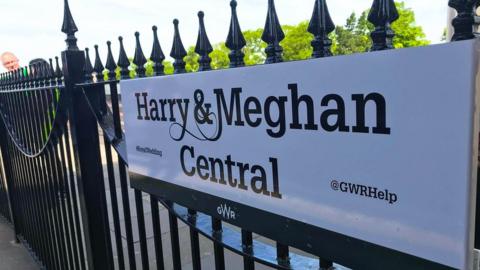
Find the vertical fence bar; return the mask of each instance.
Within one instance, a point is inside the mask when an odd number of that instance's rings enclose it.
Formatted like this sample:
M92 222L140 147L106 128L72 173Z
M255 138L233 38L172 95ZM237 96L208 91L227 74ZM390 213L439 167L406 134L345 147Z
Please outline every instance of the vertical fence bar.
M215 269L217 270L221 270L225 269L225 262L223 246L215 242L214 243L214 249L215 265ZM212 219L212 226L213 234L218 238L216 239L221 239L222 231L222 221L219 219Z
M162 243L162 236L160 223L159 206L158 207L159 202L157 198L151 194L150 198L152 215L153 233L154 237L155 253L156 260L157 270L164 270L163 248Z
M154 240L155 250L155 254L157 270L164 270L163 248L162 241L162 233L160 220L159 205L159 201L154 195L150 195L150 204L152 215L152 221ZM153 42L152 51L150 56L150 60L153 61L153 66L154 76L159 76L164 75L164 67L162 62L165 58L164 54L159 41L157 32L158 28L155 26L152 27L153 35Z
M135 195L135 199L137 214L137 220L139 232L140 247L141 253L142 266L143 270L148 270L149 268L148 254L147 247L147 243L145 225L144 212L142 194L143 193L139 190L134 190Z
M110 195L111 204L112 210L112 215L114 226L114 230L117 253L119 269L121 270L125 270L125 265L123 249L123 242L121 233L121 229L119 215L117 192L115 180L115 176L114 171L112 154L110 141L104 134L104 147L107 164L107 176L109 181ZM108 71L107 75L109 80L114 81L116 76L115 71L117 67L111 50L111 42L109 41L107 42L108 52L106 66ZM104 90L102 91L103 109L106 113L107 109L106 95ZM109 84L111 89L112 87L116 87L116 82L114 82Z
M131 270L136 270L135 255L130 209L130 206L128 190L126 166L125 162L117 153L122 199L127 243L127 247L129 258L129 265ZM114 119L115 134L116 138L122 139L122 129L120 116L119 101L117 86L116 84L110 84L112 110ZM130 62L126 54L123 44L123 38L119 36L120 48L119 58L117 64L120 68L121 79L129 79L129 70Z
M90 110L87 101L80 89L75 89L75 84L83 81L84 53L78 50L74 33L78 31L70 11L67 0L65 0L64 20L62 30L67 36L67 50L62 53L62 58L66 92L71 95L70 121L76 166L76 175L79 182L80 203L84 230L86 237L87 256L90 269L113 269L111 248L110 236L103 181L103 171L100 153L99 137L96 119Z
M241 231L242 241L242 245L245 253L252 254L253 244L253 234L250 232L246 230L242 229ZM255 269L254 259L249 256L244 256L243 259L244 266L244 270L251 270Z
M13 195L14 191L12 180L13 180L12 163L12 158L9 153L8 148L8 135L5 124L3 121L0 124L0 152L3 163L2 164L5 178L4 182L6 186L6 192L10 214L10 222L12 223L14 231L14 238L17 243L18 241L18 218L17 216L18 212L14 211L17 202L15 200ZM1 101L3 106L4 99L3 96L7 94L2 93L2 99Z
M201 270L201 263L200 250L199 239L199 235L194 228L191 227L189 228L190 232L190 242L191 246L192 262L192 266L193 270ZM190 209L188 211L189 216L188 219L190 220L191 224L196 224L197 211Z
M278 242L276 244L277 256L277 260L280 265L288 266L290 263L289 251L289 247Z
M172 252L173 268L175 270L181 270L182 268L181 264L180 249L179 239L178 224L177 218L174 213L169 212L169 216L170 236ZM174 209L173 208L173 203L169 203L170 208Z

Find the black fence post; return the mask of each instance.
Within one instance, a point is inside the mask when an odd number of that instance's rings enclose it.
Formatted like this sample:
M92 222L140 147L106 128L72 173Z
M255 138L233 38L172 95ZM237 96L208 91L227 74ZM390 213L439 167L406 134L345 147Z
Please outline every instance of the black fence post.
M452 37L452 41L458 41L472 39L475 37L474 32L475 17L474 16L474 8L476 7L478 0L449 0L448 5L453 8L457 11L457 16L453 19L452 24L454 29L454 33Z
M10 216L10 221L13 226L14 230L14 239L16 243L19 243L18 235L19 233L17 226L18 222L17 221L17 217L18 213L15 212L14 204L15 204L13 193L13 187L11 182L13 177L11 170L12 167L11 162L11 158L8 152L8 144L7 146L8 134L5 125L6 123L1 122L0 125L0 147L1 157L3 162L0 164L3 168L4 175L0 177L0 181L2 181L2 178L5 177L4 182L6 186L6 193L8 205L8 208Z
M69 110L71 131L79 193L80 204L87 256L88 268L96 270L113 269L113 262L109 230L105 193L100 147L97 122L95 116L91 111L88 102L81 89L74 85L83 81L85 60L84 52L78 49L76 42L75 34L78 30L70 12L67 0L65 0L64 20L62 30L67 36L67 50L62 52L62 58L66 92L70 97L70 106Z

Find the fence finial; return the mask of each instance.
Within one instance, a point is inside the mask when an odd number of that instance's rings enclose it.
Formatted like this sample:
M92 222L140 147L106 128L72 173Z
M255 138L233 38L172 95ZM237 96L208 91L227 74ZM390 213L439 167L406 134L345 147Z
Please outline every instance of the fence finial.
M308 31L315 36L311 44L313 48L312 58L328 57L332 55L330 48L331 48L332 42L327 35L335 30L335 26L333 21L330 16L326 0L315 0L315 4L313 14L310 22L308 27Z
M456 41L472 39L475 37L473 33L474 33L474 25L475 21L474 16L474 7L478 1L474 0L449 0L448 5L453 8L457 11L457 16L453 19L452 24L454 29L454 33L451 40Z
M96 80L99 81L103 81L104 75L103 76L104 67L99 54L98 45L96 45L94 46L95 50L95 56L94 71L96 74Z
M67 39L65 40L67 44L67 50L72 50L74 51L78 50L77 41L75 34L78 30L78 29L75 23L69 7L68 0L64 0L64 16L62 28L62 32L66 34L67 35Z
M173 64L174 68L174 72L175 74L180 73L186 73L185 68L186 64L184 60L183 59L187 54L187 53L182 42L179 31L179 26L178 28L179 23L178 19L174 19L173 23L174 25L174 39L172 49L170 55L175 60Z
M154 75L157 76L164 75L164 69L163 62L165 59L165 57L160 44L157 31L159 31L158 30L157 26L153 26L152 29L154 35L154 39L150 60L153 61L153 65Z
M207 35L204 23L204 13L205 12L201 11L198 13L199 23L199 29L197 41L195 49L195 52L200 55L199 62L199 71L206 71L211 69L211 59L209 55L213 50L212 46Z
M25 79L26 86L28 89L28 86L30 78L28 67L29 66L25 66L23 69L24 73L23 72Z
M48 64L49 72L49 79L50 79L52 84L56 83L55 82L55 72L53 63L53 59L51 58L49 58L49 66ZM24 75L23 73L22 71L22 75Z
M120 47L119 59L117 63L117 64L120 68L121 79L128 79L130 78L129 74L130 74L129 68L130 64L130 62L125 51L123 43L123 37L120 36L118 39L119 39Z
M59 61L59 57L57 56L56 55L55 60L56 64L54 65L56 66L55 69L55 75L58 81L59 80L60 80L63 75L63 73L60 67Z
M85 57L86 57L84 69L84 76L85 82L91 82L92 80L93 66L92 66L89 54L89 48L85 48Z
M23 67L19 67L16 71L18 73L17 78L18 76L17 82L19 85L19 87L23 87L21 85L23 82Z
M284 33L279 22L275 7L274 0L268 0L268 12L263 34L262 35L262 40L268 44L265 50L267 57L265 63L268 64L282 62L283 60L282 55L283 49L280 45L280 43L285 37Z
M373 44L371 50L372 51L377 51L381 50L394 49L393 43L393 39L395 34L390 25L399 18L399 14L395 5L394 0L374 0L374 2L368 16L368 20L375 26L375 30L371 34Z
M231 11L231 21L230 25L229 32L226 43L226 47L231 50L229 55L230 63L231 68L237 67L241 67L245 65L244 58L244 54L242 50L246 45L246 41L244 37L240 27L236 10L237 4L235 0L230 1Z
M138 78L139 77L145 77L145 72L146 70L144 66L147 62L147 60L144 55L139 38L140 34L139 32L135 32L136 44L135 52L133 62L137 67L136 70Z
M14 77L14 83L19 83L20 81L20 75L18 67L17 69L13 71Z
M117 66L113 57L112 51L111 48L111 42L109 41L107 41L108 54L107 55L106 68L108 71L108 79L111 80L115 80L116 76L116 70Z

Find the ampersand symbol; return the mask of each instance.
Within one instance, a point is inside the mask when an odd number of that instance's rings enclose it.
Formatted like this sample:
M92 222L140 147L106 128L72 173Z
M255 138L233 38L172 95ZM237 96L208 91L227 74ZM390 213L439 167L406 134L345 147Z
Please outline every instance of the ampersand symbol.
M211 104L204 104L204 94L201 89L197 89L194 93L195 106L194 113L195 119L198 124L205 124L205 123L209 124L213 124L213 121L209 118L210 112Z

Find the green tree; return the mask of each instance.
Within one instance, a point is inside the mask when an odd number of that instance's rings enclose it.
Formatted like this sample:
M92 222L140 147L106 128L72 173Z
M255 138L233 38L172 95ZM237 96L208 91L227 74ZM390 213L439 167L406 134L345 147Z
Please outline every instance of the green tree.
M198 71L199 67L198 61L199 57L200 56L196 53L195 52L195 47L193 46L189 47L189 48L187 52L187 55L184 59L185 63L186 61L186 66L185 68L187 72L194 72Z
M400 16L399 19L392 24L392 28L396 33L395 37L393 41L395 48L401 48L423 46L431 44L426 38L426 36L421 26L417 26L415 22L415 15L413 10L409 8L406 8L404 2L397 3L396 4Z
M229 56L228 58L229 53L229 49L226 47L224 43L220 43L216 45L215 44L213 52L209 55L212 59L212 61L211 65L213 69L221 69L228 68L230 63Z
M285 61L299 60L303 59L307 59L311 57L313 50L311 46L311 42L314 36L307 31L309 25L308 21L304 21L295 26L286 25L283 28L285 35L285 39L280 43L283 48L283 53Z
M243 32L246 42L246 46L244 49L245 56L244 60L246 65L254 65L263 63L266 59L266 55L264 51L267 45L263 42L261 38L263 32L262 28L254 30L250 30Z
M356 14L352 13L344 26L337 26L335 30L335 35L333 39L334 43L332 50L335 55L339 55L363 52L368 51L372 44L370 37L370 33L374 30L374 26L367 20L369 10L362 12L361 16L357 19ZM425 37L422 27L415 25L415 15L412 9L406 8L404 2L396 2L397 9L399 13L399 19L392 24L392 28L395 33L395 36L393 41L395 48L400 48L421 46L428 45L430 42Z
M369 36L369 24L367 20L367 13L363 12L359 19L357 18L355 13L352 13L347 20L345 26L337 26L332 36L332 51L334 55L342 55L355 53L360 52L364 52L368 50L371 46L371 42Z

